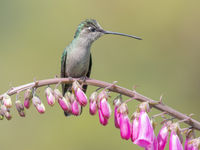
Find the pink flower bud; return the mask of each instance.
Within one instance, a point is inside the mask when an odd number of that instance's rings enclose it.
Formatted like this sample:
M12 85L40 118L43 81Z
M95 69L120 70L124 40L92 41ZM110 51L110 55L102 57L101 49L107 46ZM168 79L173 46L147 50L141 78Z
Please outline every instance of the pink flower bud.
M144 111L149 112L150 111L150 107L148 102L143 102L139 105L139 109L140 111Z
M65 111L70 112L71 110L71 103L70 105L69 99L65 99L65 97L61 97L63 98L59 98L58 101L59 104L61 108Z
M97 101L98 99L98 93L96 91L92 93L89 99L90 102Z
M91 101L90 104L89 110L91 115L95 115L97 111L97 102L95 101Z
M110 105L107 101L106 98L104 98L100 100L100 109L102 113L102 114L104 117L105 118L109 119L111 115L111 110Z
M169 133L168 128L166 125L162 125L164 126L161 128L157 137L158 145L158 149L160 150L164 150L167 142Z
M169 150L183 150L183 148L178 136L175 131L171 131L170 139L169 144Z
M33 95L31 89L27 89L24 94L24 100L29 100L30 101L32 99Z
M118 111L122 114L128 114L128 107L126 103L122 103L118 108Z
M45 96L46 94L47 101L50 106L53 106L55 103L55 98L53 94L53 90L49 87L47 87L45 91Z
M25 99L24 102L24 107L28 109L29 108L31 104L31 100L27 99Z
M101 111L102 110L98 110L99 116L99 120L101 124L105 126L106 125L108 124L108 119L104 117Z
M77 100L81 106L86 106L87 104L87 98L84 92L79 88L78 87L75 91L75 95Z
M193 150L193 143L191 142L195 137L194 130L190 129L189 129L186 134L186 138L185 143L184 150Z
M3 97L3 103L7 108L11 108L12 104L11 98L8 94L4 94Z
M154 133L152 125L150 120L146 112L144 111L140 111L139 122L138 137L134 142L136 144L140 146L145 148L151 146L153 143L154 137Z
M12 117L10 113L7 111L6 113L5 111L5 116L7 120L11 120Z
M118 111L118 106L115 106L114 113L114 120L115 126L116 128L120 128L120 113Z
M127 114L123 115L125 114L120 114L120 130L121 138L124 139L128 140L131 136L131 126L129 118Z
M22 103L20 102L22 101L17 100L15 103L16 108L18 112L21 117L25 117L24 107Z
M200 148L200 137L195 139L194 139L189 142L192 143L192 150L199 150Z
M36 106L35 106L37 110L40 114L43 114L45 111L45 107L43 103L38 104L40 103L36 104Z
M74 100L71 105L72 113L73 114L77 116L81 114L81 107L79 103L75 100Z
M103 90L99 93L98 97L98 101L100 101L105 98L107 99L108 97L108 95L106 91L104 90Z
M158 144L156 136L154 134L154 138L153 143L150 147L146 147L145 150L162 150L158 148Z
M58 100L58 99L63 97L63 96L59 90L58 89L54 89L54 92L53 93L56 100Z
M6 117L7 120L9 120L13 117L10 115L10 110L4 105L1 105L1 115Z
M131 139L133 143L138 137L139 129L139 116L138 118L139 115L140 114L135 112L133 115L134 115L133 118L132 126L132 130Z
M35 107L37 104L41 104L41 101L39 97L37 96L33 96L32 101Z

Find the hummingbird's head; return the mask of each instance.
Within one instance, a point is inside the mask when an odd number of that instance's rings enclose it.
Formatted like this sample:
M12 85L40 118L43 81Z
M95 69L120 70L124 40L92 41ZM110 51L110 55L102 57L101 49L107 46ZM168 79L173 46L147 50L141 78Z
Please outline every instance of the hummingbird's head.
M103 30L101 26L100 26L96 20L92 19L86 19L86 20L80 23L76 31L74 38L78 38L76 37L87 39L92 42L96 40L101 36L104 34L102 32L98 32L99 30Z
M86 20L80 23L76 31L74 38L78 38L77 37L81 38L86 39L90 42L92 42L96 40L100 37L105 34L111 34L125 36L133 38L140 40L142 39L136 36L126 34L122 33L107 31L104 30L99 24L96 20L92 19L86 19Z

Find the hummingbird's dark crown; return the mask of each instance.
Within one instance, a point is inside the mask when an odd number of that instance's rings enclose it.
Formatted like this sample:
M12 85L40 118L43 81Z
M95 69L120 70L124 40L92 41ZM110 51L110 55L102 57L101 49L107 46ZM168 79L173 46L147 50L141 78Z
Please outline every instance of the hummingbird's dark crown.
M75 39L83 29L86 28L91 27L95 29L98 28L98 24L96 20L92 19L85 19L87 20L83 21L79 24L74 36Z

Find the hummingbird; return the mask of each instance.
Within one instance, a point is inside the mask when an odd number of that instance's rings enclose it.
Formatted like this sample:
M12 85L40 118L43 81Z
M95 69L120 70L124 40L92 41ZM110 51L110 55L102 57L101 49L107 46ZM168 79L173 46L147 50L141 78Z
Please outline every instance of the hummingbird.
M85 79L90 77L92 65L92 58L90 50L93 42L102 36L106 34L111 34L116 35L125 36L136 39L141 40L141 38L136 36L126 34L117 32L107 31L102 28L96 20L92 19L86 19L79 24L74 36L74 38L70 44L65 48L62 54L61 61L61 77L64 78L71 77L76 78L80 78ZM62 91L63 97L68 90L72 93L71 89L72 85L70 84L62 84ZM87 85L83 85L82 89L85 93L87 89ZM69 114L68 112L64 112L65 116L68 116Z

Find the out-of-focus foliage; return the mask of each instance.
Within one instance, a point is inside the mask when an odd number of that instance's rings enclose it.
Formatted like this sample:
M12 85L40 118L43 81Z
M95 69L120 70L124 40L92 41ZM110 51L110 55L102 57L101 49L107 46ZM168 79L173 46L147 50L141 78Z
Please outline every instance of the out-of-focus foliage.
M199 8L200 2L196 0L190 1L185 0L149 1L123 0L124 1L104 0L99 1L89 0L80 1L74 0L36 0L32 1L28 0L0 0L0 89L1 94L11 87L31 82L35 79L53 78L60 73L60 58L63 50L73 38L77 25L83 20L87 18L94 18L107 30L132 34L142 37L144 40L140 41L128 38L111 35L106 35L94 43L92 47L93 65L91 77L97 79L103 80L111 82L117 80L119 84L130 89L134 85L138 85L137 90L147 96L158 99L161 94L164 94L164 102L176 109L187 114L193 113L197 115L193 117L199 120L200 108L200 71L199 67L200 63L200 44L199 40L200 30ZM113 116L107 127L102 127L98 121L98 117L89 115L88 105L83 111L83 114L79 117L73 117L65 118L61 109L57 105L52 108L46 105L46 114L40 115L33 106L26 113L26 118L20 118L16 111L12 111L13 119L9 121L4 120L0 122L1 131L0 142L1 150L41 150L45 149L52 150L57 149L61 150L108 149L140 149L129 141L125 141L121 139L119 130L115 129L113 121ZM44 88L38 91L42 100L47 104L44 95ZM136 107L134 102L128 106L131 113ZM95 88L89 87L88 96ZM11 97L14 101L15 96Z

